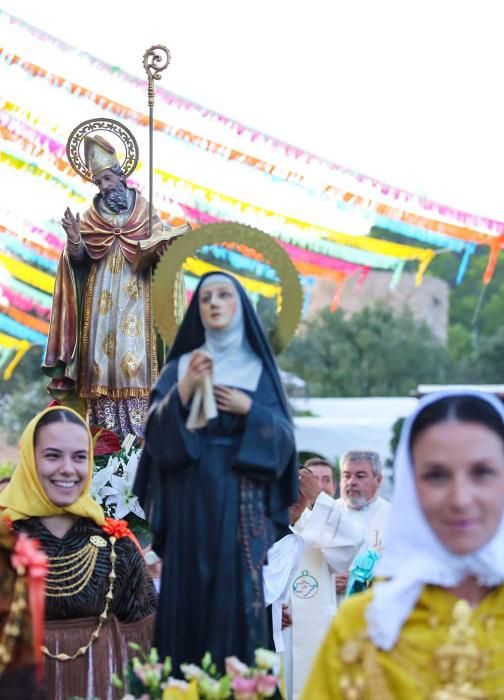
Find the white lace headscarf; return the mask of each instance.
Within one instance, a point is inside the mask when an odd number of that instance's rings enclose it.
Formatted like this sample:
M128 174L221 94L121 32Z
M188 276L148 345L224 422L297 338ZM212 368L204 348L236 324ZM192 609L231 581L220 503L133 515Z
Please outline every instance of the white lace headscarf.
M211 355L213 362L213 385L223 385L253 391L257 389L263 366L261 359L254 353L246 337L241 299L232 281L228 276L216 273L207 277L199 288L200 296L207 286L217 284L224 284L233 288L237 302L235 313L229 325L223 329L212 329L205 325L205 342L199 349L204 350ZM178 368L178 378L181 379L185 374L192 353L186 353L180 357Z
M403 625L411 613L425 585L430 584L452 588L469 575L473 575L481 585L490 587L504 583L504 517L493 538L479 549L467 555L458 555L451 552L442 544L430 526L420 506L416 491L410 445L411 430L417 416L425 407L448 397L476 397L492 406L504 422L504 408L500 401L492 395L467 390L444 392L429 395L420 401L416 410L406 421L403 427L394 465L395 485L383 554L376 568L375 576L388 577L387 581L374 583L373 598L366 612L368 634L377 647L386 650L393 648Z

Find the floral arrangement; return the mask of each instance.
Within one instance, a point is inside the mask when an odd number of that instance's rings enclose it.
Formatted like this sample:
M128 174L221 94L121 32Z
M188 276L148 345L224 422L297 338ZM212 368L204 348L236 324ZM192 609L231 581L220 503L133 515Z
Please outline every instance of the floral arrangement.
M185 680L172 678L172 665L169 657L161 664L156 650L152 649L148 655L144 655L142 661L137 655L128 664L125 683L115 676L114 686L127 691L121 700L262 700L268 698L280 700L282 696L280 690L280 661L278 655L266 649L257 649L255 653L255 664L249 667L236 657L227 657L226 662L226 675L219 675L209 653L205 654L200 667L195 664L182 664L180 668ZM131 646L137 652L141 649L136 645Z
M107 517L112 517L116 519L122 519L132 514L145 520L145 514L132 491L140 454L140 448L134 446L135 436L127 435L120 446L119 450L101 459L95 458L94 472L91 484L91 495L96 502L101 505Z

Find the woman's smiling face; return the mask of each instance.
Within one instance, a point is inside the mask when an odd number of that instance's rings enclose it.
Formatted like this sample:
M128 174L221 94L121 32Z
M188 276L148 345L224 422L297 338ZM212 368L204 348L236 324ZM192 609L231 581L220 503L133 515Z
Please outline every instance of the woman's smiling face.
M456 554L468 554L478 549L491 539L499 527L504 511L504 444L501 437L491 429L479 423L454 420L445 420L425 429L415 439L412 450L416 487L421 507L434 532L446 548Z
M85 428L74 423L62 422L55 422L41 427L37 432L35 448L35 457L40 484L51 502L58 507L68 506L75 502L84 491L88 477L89 449L89 438Z

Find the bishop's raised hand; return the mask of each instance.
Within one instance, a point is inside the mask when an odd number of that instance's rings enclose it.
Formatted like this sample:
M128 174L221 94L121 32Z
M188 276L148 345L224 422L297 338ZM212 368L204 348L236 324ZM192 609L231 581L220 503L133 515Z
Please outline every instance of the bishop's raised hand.
M80 232L80 215L77 213L76 217L74 216L69 207L65 211L61 222L66 234L69 241L73 243L79 243L81 239Z

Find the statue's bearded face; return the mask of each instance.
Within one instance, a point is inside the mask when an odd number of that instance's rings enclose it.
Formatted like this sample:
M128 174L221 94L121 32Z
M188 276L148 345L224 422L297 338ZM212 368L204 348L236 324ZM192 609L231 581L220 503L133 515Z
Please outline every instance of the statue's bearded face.
M125 211L128 207L127 188L124 182L122 173L116 173L111 169L107 169L95 177L93 181L98 187L105 203L109 209L115 213L119 213Z

